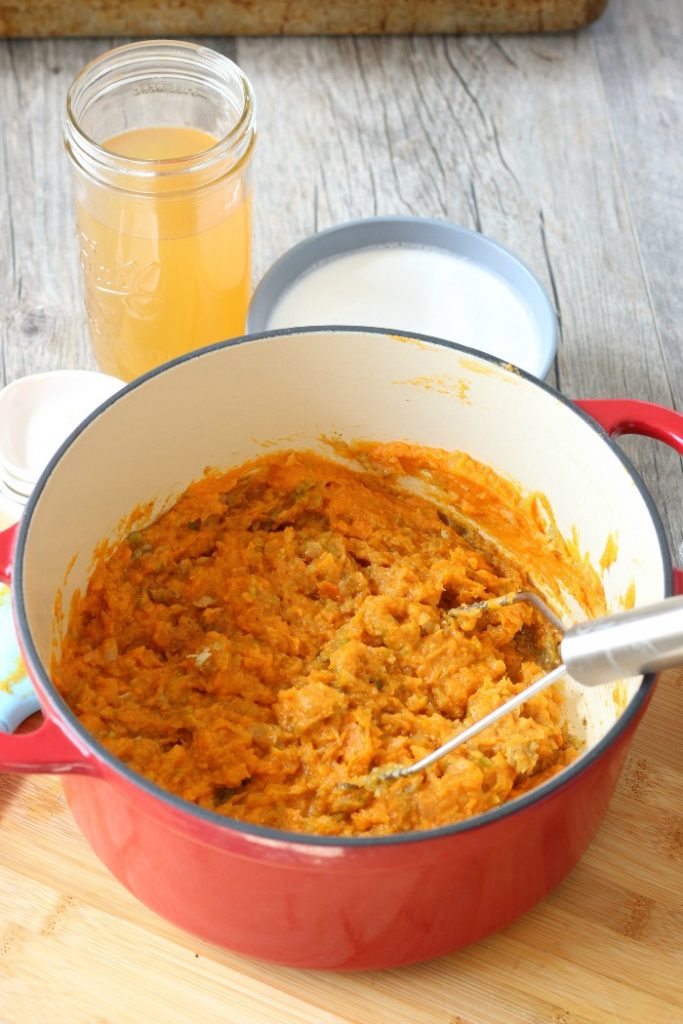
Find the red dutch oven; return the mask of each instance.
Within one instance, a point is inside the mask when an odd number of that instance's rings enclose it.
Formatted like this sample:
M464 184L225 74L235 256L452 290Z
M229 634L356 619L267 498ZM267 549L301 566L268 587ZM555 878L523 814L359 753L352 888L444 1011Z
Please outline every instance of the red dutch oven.
M624 681L615 703L613 686L569 690L576 722L585 722L586 749L573 765L536 790L477 818L435 830L378 838L332 838L283 833L224 818L172 796L131 771L90 736L52 686L48 667L64 621L55 609L86 583L95 548L140 503L152 502L151 519L208 466L232 466L273 447L325 449L321 435L394 440L464 450L532 491L547 495L562 534L575 538L596 567L609 540L618 555L603 577L609 611L617 610L629 589L643 605L681 590L681 573L673 572L659 516L640 478L611 438L630 431L661 439L683 454L683 416L637 400L571 402L539 381L487 357L435 339L397 336L377 330L313 328L251 336L191 354L134 382L96 411L64 444L42 476L20 525L14 556L13 601L20 644L43 709L44 723L34 733L0 737L0 768L6 771L60 773L73 815L96 853L125 886L157 913L206 940L254 957L301 967L352 969L394 966L445 954L499 929L544 897L581 857L603 818L636 726L656 685L654 676Z

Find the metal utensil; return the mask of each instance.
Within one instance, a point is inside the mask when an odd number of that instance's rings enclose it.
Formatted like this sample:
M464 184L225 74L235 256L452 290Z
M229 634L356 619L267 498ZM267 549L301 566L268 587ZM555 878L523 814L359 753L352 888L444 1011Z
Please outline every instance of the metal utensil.
M448 614L457 616L479 611L484 611L526 600L541 611L563 635L560 647L561 663L538 680L444 744L412 765L380 766L368 774L368 784L374 785L380 782L412 775L431 765L567 674L582 685L592 686L683 664L683 597L668 598L649 606L587 621L568 629L538 595L524 591L452 609Z

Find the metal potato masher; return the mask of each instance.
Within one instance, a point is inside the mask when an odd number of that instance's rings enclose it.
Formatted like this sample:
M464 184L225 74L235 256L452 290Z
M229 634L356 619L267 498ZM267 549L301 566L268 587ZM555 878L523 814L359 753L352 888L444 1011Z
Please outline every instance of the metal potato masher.
M411 775L431 765L567 674L582 685L591 686L661 670L683 664L683 596L665 599L652 605L586 621L568 629L539 596L531 592L523 591L493 599L451 609L449 613L452 617L487 610L523 601L531 602L562 634L560 646L561 663L532 684L425 757L412 764L377 768L371 774L373 783Z

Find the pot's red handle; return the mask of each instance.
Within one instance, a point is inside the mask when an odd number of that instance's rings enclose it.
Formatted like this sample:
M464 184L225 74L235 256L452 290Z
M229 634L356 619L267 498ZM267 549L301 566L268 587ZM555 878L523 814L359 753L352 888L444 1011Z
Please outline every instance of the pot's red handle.
M601 425L611 436L615 437L626 434L639 434L663 441L683 455L683 414L657 404L638 400L622 399L596 399L594 400L577 400L575 404L579 406Z
M596 399L594 400L577 400L575 404L581 408L606 430L610 436L615 437L626 434L636 434L651 437L666 443L683 456L683 414L657 404L638 400L622 399ZM676 594L683 594L683 569L673 568L673 586Z
M1 531L0 532L0 581L7 584L10 582L14 550L19 523L16 523L11 526Z
M80 749L75 742L70 739L54 721L47 719L37 730L21 734L7 734L0 731L0 772L28 774L97 774L97 765L93 755Z

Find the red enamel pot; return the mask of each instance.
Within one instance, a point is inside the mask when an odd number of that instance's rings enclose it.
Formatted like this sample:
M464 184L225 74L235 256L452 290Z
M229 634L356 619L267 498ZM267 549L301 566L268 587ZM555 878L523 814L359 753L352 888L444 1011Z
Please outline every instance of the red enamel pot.
M45 723L35 733L0 737L0 766L4 771L60 773L73 815L99 857L128 888L153 910L208 941L255 957L295 966L340 969L378 968L417 961L452 951L497 930L532 906L555 886L583 854L605 813L635 728L654 689L654 676L625 681L617 703L610 685L572 694L574 716L585 723L585 752L557 777L515 801L468 821L431 831L373 839L341 839L289 834L232 821L177 799L129 770L89 735L53 688L47 670L64 621L54 612L57 595L66 608L74 589L85 584L95 548L139 503L152 502L154 516L209 465L228 467L274 447L322 448L321 435L392 440L463 450L550 500L561 533L574 535L595 566L610 537L618 556L603 577L609 610L616 610L631 586L640 605L671 595L681 577L673 572L659 516L640 478L610 436L631 431L657 437L683 453L683 416L635 400L573 403L535 379L480 354L429 338L399 337L380 330L315 328L254 336L202 350L135 381L98 410L65 443L42 476L20 526L14 557L13 592L17 632L43 710Z

